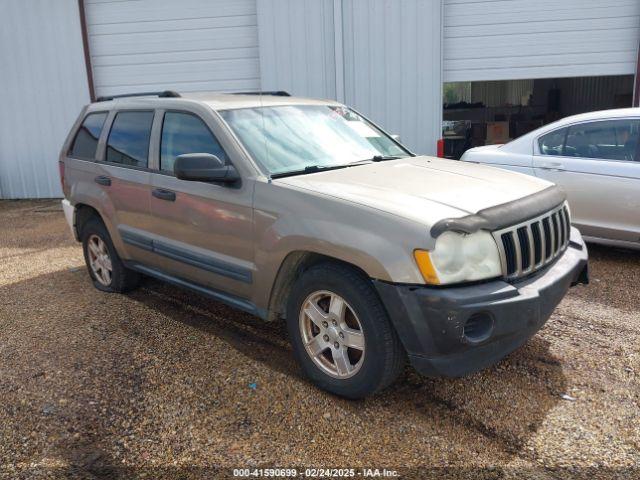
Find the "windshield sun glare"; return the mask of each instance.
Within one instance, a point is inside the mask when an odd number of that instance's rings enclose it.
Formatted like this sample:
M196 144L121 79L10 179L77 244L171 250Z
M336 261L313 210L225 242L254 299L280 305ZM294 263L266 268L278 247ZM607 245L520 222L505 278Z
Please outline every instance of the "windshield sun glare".
M383 132L352 110L342 106L312 105L288 105L282 106L238 109L220 111L222 116L256 162L270 175L303 170L309 167L320 169L324 167L335 167L378 157L402 157L410 154Z

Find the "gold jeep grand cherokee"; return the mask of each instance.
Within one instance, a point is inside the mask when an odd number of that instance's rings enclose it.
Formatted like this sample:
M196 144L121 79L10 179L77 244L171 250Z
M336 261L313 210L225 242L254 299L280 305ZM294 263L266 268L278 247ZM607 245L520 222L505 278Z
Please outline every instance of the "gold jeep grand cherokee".
M135 287L142 273L192 290L268 320L285 318L294 352L305 374L320 387L348 398L364 397L391 384L407 360L424 375L459 376L487 367L520 346L539 330L572 284L587 283L587 251L578 231L571 227L570 212L563 193L547 181L484 166L415 155L357 112L339 103L291 97L284 92L265 94L181 94L164 92L103 98L83 109L59 154L65 213L76 239L82 242L88 270L95 287L106 292L122 292Z

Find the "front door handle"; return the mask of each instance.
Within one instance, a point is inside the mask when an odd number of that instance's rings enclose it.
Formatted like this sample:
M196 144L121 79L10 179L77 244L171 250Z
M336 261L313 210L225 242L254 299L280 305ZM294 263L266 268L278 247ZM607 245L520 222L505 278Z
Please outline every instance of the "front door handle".
M94 181L99 184L105 186L110 186L111 184L111 180L109 177L101 175L94 178Z
M563 163L559 162L550 161L548 162L543 162L540 164L540 168L551 170L561 171L565 169Z
M163 189L155 189L152 191L152 195L157 198L162 200L171 201L175 201L176 197L176 196L175 192Z

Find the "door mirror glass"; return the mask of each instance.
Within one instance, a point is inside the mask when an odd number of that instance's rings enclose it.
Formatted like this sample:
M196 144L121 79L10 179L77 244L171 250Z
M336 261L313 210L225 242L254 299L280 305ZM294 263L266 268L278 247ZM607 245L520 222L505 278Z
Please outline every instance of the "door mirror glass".
M233 165L227 165L215 155L207 153L190 153L179 155L176 159L174 165L174 171L177 178L183 180L207 182L220 182L231 183L239 180L239 176Z

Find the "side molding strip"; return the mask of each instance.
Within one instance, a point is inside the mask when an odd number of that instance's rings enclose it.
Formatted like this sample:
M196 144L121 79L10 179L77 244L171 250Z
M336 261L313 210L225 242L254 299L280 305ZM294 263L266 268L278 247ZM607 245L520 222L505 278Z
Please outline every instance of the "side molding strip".
M144 236L120 228L118 229L123 241L126 243L148 251L153 251L153 244L152 240Z
M119 232L122 238L125 243L189 265L223 276L249 284L252 284L252 271L246 268L240 267L223 262L211 257L181 248L176 247L150 238L142 234L136 233L123 228L118 228Z
M252 283L252 271L222 262L200 254L171 246L157 241L153 241L153 251L158 254L174 260L178 261L221 275L241 281L245 283Z
M259 317L266 320L266 310L258 309L254 304L249 301L236 296L221 292L165 273L160 271L135 262L126 262L127 267L144 274L185 289L191 290L204 296L226 304L230 306Z

